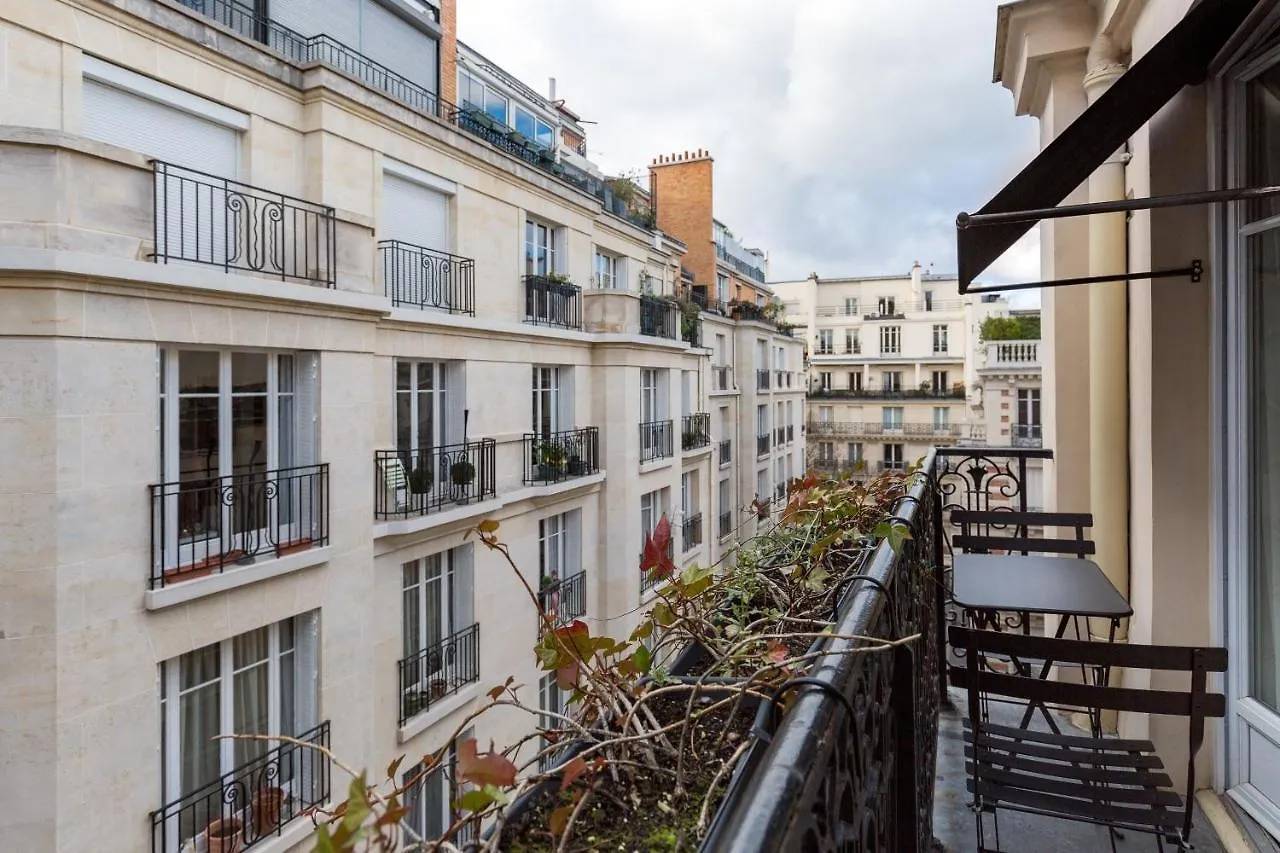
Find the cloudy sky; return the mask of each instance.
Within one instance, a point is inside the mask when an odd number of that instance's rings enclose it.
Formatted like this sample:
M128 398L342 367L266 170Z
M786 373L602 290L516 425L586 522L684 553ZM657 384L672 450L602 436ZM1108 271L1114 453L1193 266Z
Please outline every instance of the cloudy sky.
M541 92L555 76L558 95L588 123L589 154L608 173L640 171L658 154L706 147L715 157L715 212L747 244L769 250L771 279L906 272L915 259L939 272L955 272L955 213L978 208L1036 152L1034 119L1014 117L1011 95L991 80L996 0L546 0L458 0L461 39ZM1034 280L1038 275L1038 249L1033 234L988 271L987 280Z

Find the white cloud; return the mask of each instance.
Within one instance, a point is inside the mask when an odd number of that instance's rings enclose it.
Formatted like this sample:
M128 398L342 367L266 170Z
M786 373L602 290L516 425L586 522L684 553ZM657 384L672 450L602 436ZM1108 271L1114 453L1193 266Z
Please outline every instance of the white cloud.
M990 82L996 0L794 0L790 4L747 0L557 0L531 5L525 0L459 0L461 38L538 90L545 91L548 77L557 77L557 94L587 121L591 156L609 172L643 168L658 154L707 147L716 158L716 213L746 242L769 250L774 277L802 277L812 270L828 276L907 271L915 259L941 272L955 269L955 213L978 208L1036 151L1035 123L1014 117L1009 93ZM1022 278L1026 249L1013 249L1014 260L990 274Z

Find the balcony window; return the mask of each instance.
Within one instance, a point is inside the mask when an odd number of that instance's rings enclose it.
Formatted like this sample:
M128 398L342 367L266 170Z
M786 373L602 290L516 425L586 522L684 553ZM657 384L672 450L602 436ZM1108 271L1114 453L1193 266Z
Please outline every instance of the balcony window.
M527 220L525 226L526 275L543 276L550 276L558 270L557 256L558 229L553 226L533 220Z
M903 457L903 444L886 444L884 447L884 460L883 467L887 470L900 470L904 468Z
M432 448L449 443L451 436L448 428L447 405L450 398L448 390L448 364L441 362L402 360L396 360L396 445L399 450L407 452L416 450L427 454Z
M450 748L447 759L431 769L423 763L416 764L402 774L401 781L405 788L404 803L407 813L404 818L404 824L415 837L430 839L442 838L461 813L450 805L459 798L466 786L458 780L456 744L475 738L474 729L465 729ZM458 844L475 838L476 828L468 822L448 840Z
M315 612L284 620L196 650L160 664L162 734L161 757L166 805L152 814L155 851L173 853L192 848L204 849L221 839L225 849L243 849L278 834L281 826L328 799L329 763L314 749L267 739L229 739L221 736L285 734L328 746L328 724L318 722L318 620Z
M944 431L950 426L950 408L943 406L941 407L933 407L933 426L936 431Z
M569 368L534 365L532 369L532 414L531 421L533 433L544 439L563 429L565 424L572 420L572 408L571 395L567 390L568 380Z
M890 316L896 313L895 297L881 297L878 301L878 314L882 316Z
M619 259L611 255L597 251L595 255L595 286L600 289L615 289L619 287L618 270Z
M901 327L897 326L882 326L879 331L880 343L880 351L882 355L891 355L900 354L901 350Z
M856 393L863 391L863 374L859 371L853 371L848 373L848 390Z
M930 386L932 391L935 395L944 395L948 393L949 389L949 376L948 371L933 371L931 377L931 382Z
M472 546L463 546L402 564L403 633L402 658L399 663L400 724L429 709L432 704L458 691L479 678L479 635L473 609Z
M834 332L830 329L822 329L818 331L818 345L817 350L818 354L828 354L832 353L834 348L833 339Z
M582 555L580 511L576 510L539 519L539 533L540 603L545 613L559 626L585 615L585 586L582 582Z
M896 406L882 408L882 427L886 430L899 430L903 429L904 415L903 407Z
M665 515L668 502L668 490L664 488L641 494L640 515L640 540L643 548L644 543L651 537L659 522ZM642 593L657 584L660 579L654 571L643 571L641 575L640 588ZM671 554L669 541L668 557Z
M898 393L902 391L902 371L884 371L882 374L882 388L885 393Z
M821 391L830 391L832 387L832 372L819 372L819 387Z
M846 450L848 461L851 467L857 467L864 461L864 445L860 442L848 442Z
M568 703L570 691L560 689L557 673L553 672L542 677L539 681L539 708L542 713L539 718L539 729L554 731L565 727L565 721L561 718L567 715L569 710ZM540 771L545 772L558 765L555 743L564 743L560 740L554 742L539 736L538 743L540 755L539 762Z
M318 360L314 354L180 349L175 347L158 351L161 485L152 486L154 522L152 585L191 578L263 555L273 556L327 542L327 466L315 465L317 441L314 422L318 383Z
M948 327L944 324L940 324L932 326L932 350L933 354L946 354L948 351Z
M1041 394L1040 389L1024 389L1017 389L1017 420L1018 424L1041 425Z
M844 316L856 316L858 313L858 298L845 298L844 303Z
M924 310L927 312L932 311L934 303L933 296L933 292L925 290L924 293ZM945 348L940 351L945 352Z

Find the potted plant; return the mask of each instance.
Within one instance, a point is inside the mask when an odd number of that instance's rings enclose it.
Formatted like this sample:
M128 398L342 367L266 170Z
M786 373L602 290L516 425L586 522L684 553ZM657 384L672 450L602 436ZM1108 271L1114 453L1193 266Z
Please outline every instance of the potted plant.
M253 823L256 836L260 838L275 832L280 825L281 808L285 798L285 792L281 787L269 786L255 792L252 802Z
M430 681L430 692L432 700L438 700L444 697L448 691L448 683L446 679L442 678L435 678Z
M474 481L475 473L475 466L469 460L463 459L452 464L450 468L450 476L452 484L458 492L458 501L465 501L470 487Z
M535 449L535 456L538 468L538 479L546 481L558 479L560 474L565 468L567 456L565 449L558 441L545 441L538 444Z
M568 461L568 473L572 476L580 476L584 474L586 469L585 463L580 456L575 454L571 456Z
M207 853L239 853L243 848L242 837L243 823L238 817L216 818L208 824L206 830L206 845Z
M419 495L429 492L434 484L434 475L429 465L420 463L407 474L408 487L411 493Z

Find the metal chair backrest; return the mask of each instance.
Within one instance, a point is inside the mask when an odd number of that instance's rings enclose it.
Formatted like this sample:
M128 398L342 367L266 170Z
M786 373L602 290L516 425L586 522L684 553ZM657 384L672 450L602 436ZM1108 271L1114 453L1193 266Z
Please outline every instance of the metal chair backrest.
M1225 695L1207 692L1207 673L1226 671L1228 658L1226 648L1156 646L1125 643L1108 643L1040 637L1010 632L985 631L953 626L948 631L949 642L956 654L965 658L966 666L951 665L949 674L952 684L967 689L969 717L976 735L982 727L981 694L1094 709L1189 717L1189 739L1184 839L1190 834L1195 783L1195 758L1204 738L1205 718L1225 716ZM1031 674L990 672L981 666L979 657L988 654L1008 655L1018 659L1052 660L1056 665L1079 665L1130 669L1190 672L1190 691L1155 690L1042 680ZM975 775L981 771L975 763Z
M951 538L953 547L968 553L989 553L992 549L1009 552L1070 554L1080 558L1095 553L1095 544L1085 536L1085 530L1092 527L1092 515L1087 513L1062 513L953 509L950 514L951 523L959 527L959 532ZM1069 527L1075 529L1075 539L1032 538L1029 534L1029 527Z

